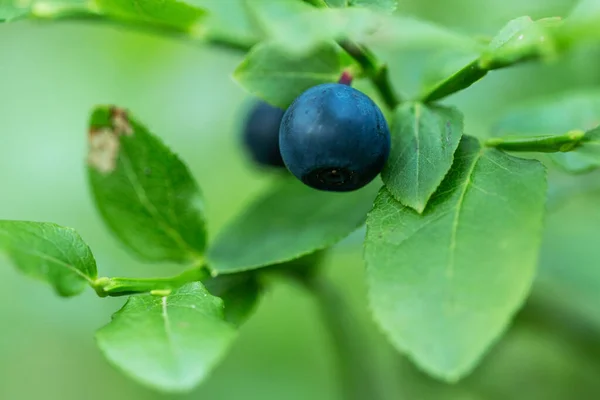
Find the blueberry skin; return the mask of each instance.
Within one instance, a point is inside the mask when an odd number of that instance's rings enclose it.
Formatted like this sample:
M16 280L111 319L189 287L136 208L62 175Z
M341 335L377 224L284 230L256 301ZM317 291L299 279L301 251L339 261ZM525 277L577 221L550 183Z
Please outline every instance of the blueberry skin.
M282 118L284 114L284 110L273 106L263 101L257 101L250 110L244 123L243 138L244 146L252 159L257 163L264 166L275 167L284 167L279 147L279 129Z
M329 83L312 87L300 95L285 112L280 128L279 139L281 154L288 169L305 184L319 190L343 192L359 189L373 180L381 171L389 155L391 143L389 128L379 107L365 94L347 85L336 83Z

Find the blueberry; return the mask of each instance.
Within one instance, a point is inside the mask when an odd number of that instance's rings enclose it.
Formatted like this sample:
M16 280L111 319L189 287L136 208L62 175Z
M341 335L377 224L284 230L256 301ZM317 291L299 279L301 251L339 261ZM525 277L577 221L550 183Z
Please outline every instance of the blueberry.
M279 128L285 110L280 109L262 101L257 101L250 110L244 124L243 139L244 146L254 161L261 165L275 167L284 167L279 147Z
M279 137L281 153L286 166L294 175L307 185L320 190L341 192L359 189L373 180L381 171L388 157L390 149L390 134L388 126L380 109L370 98L361 92L347 85L336 83L330 83L312 87L300 95L285 112L281 125Z

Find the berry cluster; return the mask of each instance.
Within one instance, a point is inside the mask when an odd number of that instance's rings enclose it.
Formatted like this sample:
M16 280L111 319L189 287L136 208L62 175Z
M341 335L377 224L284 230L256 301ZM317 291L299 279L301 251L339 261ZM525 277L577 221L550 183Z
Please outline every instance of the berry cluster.
M341 192L359 189L373 180L381 171L389 155L391 142L389 129L381 110L367 95L343 83L328 83L312 87L299 95L285 112L264 102L258 102L251 111L246 121L244 132L244 143L252 157L257 163L268 166L285 167L295 176L307 185L320 190Z

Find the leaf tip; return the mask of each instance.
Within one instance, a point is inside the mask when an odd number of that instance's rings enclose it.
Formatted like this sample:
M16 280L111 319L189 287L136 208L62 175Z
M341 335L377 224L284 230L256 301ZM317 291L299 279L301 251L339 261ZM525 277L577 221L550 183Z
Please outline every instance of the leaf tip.
M88 155L88 165L101 173L106 174L113 172L116 168L118 155L120 148L120 136L124 135L129 136L133 135L134 131L129 119L127 110L114 106L100 106L93 110L90 120L90 127L88 133L88 142L89 146Z

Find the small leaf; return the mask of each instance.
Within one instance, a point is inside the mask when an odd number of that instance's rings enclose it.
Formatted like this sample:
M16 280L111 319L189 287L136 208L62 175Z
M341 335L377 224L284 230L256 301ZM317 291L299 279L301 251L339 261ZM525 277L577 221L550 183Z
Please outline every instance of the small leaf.
M390 13L396 10L397 6L397 0L349 0L349 6L370 8L376 10Z
M309 88L319 84L337 81L343 68L341 60L341 51L332 44L324 44L309 54L302 56L294 56L287 53L274 44L264 43L258 45L251 50L241 64L237 68L233 77L248 91L273 105L283 108L287 108L297 96Z
M224 303L224 314L225 320L237 326L241 325L250 315L256 307L261 293L261 287L255 275L251 273L241 273L237 274L220 275L202 282L210 293L222 299Z
M487 50L481 55L480 64L484 69L494 69L511 65L517 62L530 59L545 58L549 58L556 55L557 51L553 28L559 27L563 22L558 18L545 18L534 22L530 17L520 17L509 22L492 40L489 45Z
M183 262L197 259L203 254L206 238L201 193L189 170L178 157L136 120L130 117L124 110L112 107L99 107L94 112L91 119L89 136L88 175L95 202L105 222L116 236L141 258L153 261L168 261Z
M58 295L68 297L80 294L87 284L91 284L97 277L96 263L90 249L78 234L72 229L49 223L18 221L6 221L0 221L0 250L4 251L15 264L17 268L27 275L50 283Z
M475 365L489 346L499 337L528 294L534 276L541 236L545 199L545 174L543 166L537 161L515 158L494 149L482 149L475 139L464 136L457 151L453 167L421 216L398 203L386 189L382 189L368 218L365 251L370 298L375 318L398 349L409 354L421 367L434 376L454 381L467 374Z
M219 274L231 273L259 268L288 261L330 246L347 236L362 225L372 205L376 189L380 186L375 183L354 192L340 193L318 191L308 187L294 179L286 179L278 184L254 202L217 237L208 252L209 266Z
M98 13L113 19L123 20L129 22L146 24L165 27L183 32L189 32L198 29L199 22L205 14L203 10L180 1L174 0L93 0Z
M163 297L148 295L131 296L123 308L113 315L112 321L96 333L98 346L110 362L136 380L152 388L170 392L185 392L192 389L201 382L225 354L236 335L235 329L223 319L223 303L220 299L209 294L200 283L190 283Z
M388 190L400 202L422 213L430 197L435 191L452 165L454 153L460 141L463 131L463 116L455 109L436 106L427 106L417 103L404 103L395 112L392 128L392 150L386 166L382 173L382 178Z
M596 91L566 93L554 98L543 98L514 106L509 112L505 114L495 126L494 130L495 136L522 135L559 135L574 130L588 131L600 126L600 92ZM600 166L598 158L591 157L580 151L550 154L549 157L566 171L576 173L587 171Z

